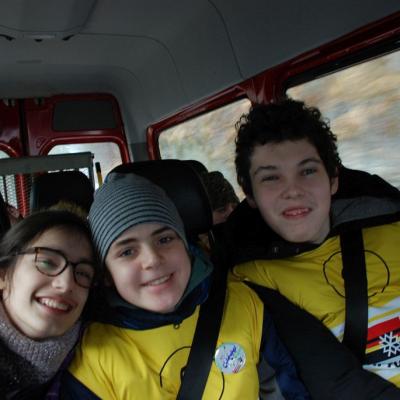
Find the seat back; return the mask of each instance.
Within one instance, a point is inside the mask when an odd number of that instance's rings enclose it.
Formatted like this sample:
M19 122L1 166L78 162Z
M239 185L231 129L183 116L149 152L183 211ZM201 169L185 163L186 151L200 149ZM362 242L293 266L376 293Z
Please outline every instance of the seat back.
M114 168L110 173L134 173L142 176L148 179L164 189L167 194L176 206L184 224L187 235L190 241L196 240L199 234L208 232L212 227L212 213L210 204L206 190L200 177L190 165L184 161L169 159L146 161L122 164Z
M30 198L30 210L32 212L51 207L61 201L71 202L81 207L88 212L93 201L93 197L94 189L88 177L83 173L79 171L58 171L60 172L47 173L37 176L32 183Z
M201 175L208 172L208 170L204 164L197 160L183 160L184 162L188 164L200 175Z

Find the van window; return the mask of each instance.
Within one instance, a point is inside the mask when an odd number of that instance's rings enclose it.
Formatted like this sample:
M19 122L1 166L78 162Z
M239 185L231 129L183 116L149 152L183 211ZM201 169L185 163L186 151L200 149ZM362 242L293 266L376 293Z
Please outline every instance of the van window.
M304 101L309 105L318 107L324 116L328 118L333 132L337 135L339 152L344 165L351 168L363 170L380 175L394 185L400 187L399 153L400 149L400 52L398 51L362 63L306 83L289 89L287 93L290 97Z
M116 166L122 163L122 159L118 145L112 142L101 142L97 143L86 143L74 144L56 145L50 150L48 154L65 154L83 152L90 152L94 154L94 158L93 163L99 162L100 163L102 179L104 179L108 172ZM95 172L95 188L98 188L99 184L99 178ZM87 174L87 170L82 170L83 173Z
M235 139L236 135L235 124L241 116L249 111L251 103L248 99L242 99L235 102L193 118L163 131L159 137L159 145L160 153L162 158L187 159L197 160L203 163L209 171L217 170L223 173L226 178L233 186L239 197L243 199L243 194L236 180L236 175L234 162L235 154Z

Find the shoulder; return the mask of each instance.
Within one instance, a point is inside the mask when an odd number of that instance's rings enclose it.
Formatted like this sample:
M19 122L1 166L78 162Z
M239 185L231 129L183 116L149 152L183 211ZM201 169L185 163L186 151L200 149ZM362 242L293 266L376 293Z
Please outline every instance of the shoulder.
M263 333L264 320L265 316L263 303L256 293L244 283L240 282L228 282L226 300L221 332L225 332L227 336L236 338L242 338L246 343L247 338L251 338L249 346L255 352L254 355L259 352Z
M108 358L110 354L114 354L120 348L125 346L123 338L123 329L109 324L93 322L86 328L80 342L76 347L72 361L69 366L69 371L74 371L87 368L99 368L99 362L104 361Z
M242 310L246 310L251 311L258 310L259 312L263 312L263 303L260 299L256 292L243 282L233 281L229 280L227 287L227 307L237 307Z
M123 336L123 331L126 329L115 326L111 324L98 322L93 322L85 329L80 345L77 347L86 352L90 351L103 350L112 348L116 346Z

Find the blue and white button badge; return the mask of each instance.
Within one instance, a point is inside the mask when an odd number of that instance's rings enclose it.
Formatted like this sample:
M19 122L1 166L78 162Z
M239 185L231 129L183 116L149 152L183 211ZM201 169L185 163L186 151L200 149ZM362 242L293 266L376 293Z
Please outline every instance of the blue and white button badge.
M246 361L246 357L245 353L243 349L239 344L235 343L222 343L217 349L215 353L214 359L218 369L224 373L229 374L234 374L239 372L244 366Z

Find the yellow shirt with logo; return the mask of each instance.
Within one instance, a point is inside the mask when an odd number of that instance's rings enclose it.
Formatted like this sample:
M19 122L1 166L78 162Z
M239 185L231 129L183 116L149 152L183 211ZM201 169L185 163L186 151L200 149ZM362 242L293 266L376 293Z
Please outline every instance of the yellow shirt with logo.
M319 319L341 340L343 336L345 316L344 282L342 276L342 263L340 237L336 236L328 239L317 248L299 255L278 260L257 260L237 265L234 269L231 279L247 280L277 290L287 298ZM374 372L400 386L400 222L371 228L363 229L363 235L368 284L368 332L365 368Z
M80 382L102 399L128 400L159 399L175 399L179 389L192 342L198 317L199 306L194 313L178 326L168 325L152 329L136 330L121 328L107 324L94 323L89 326L78 349L69 370ZM255 293L242 283L229 283L222 322L217 344L217 347L225 343L239 344L244 351L246 359L243 369L236 373L222 373L213 362L202 399L258 399L258 382L257 367L261 342L263 319L263 305Z

